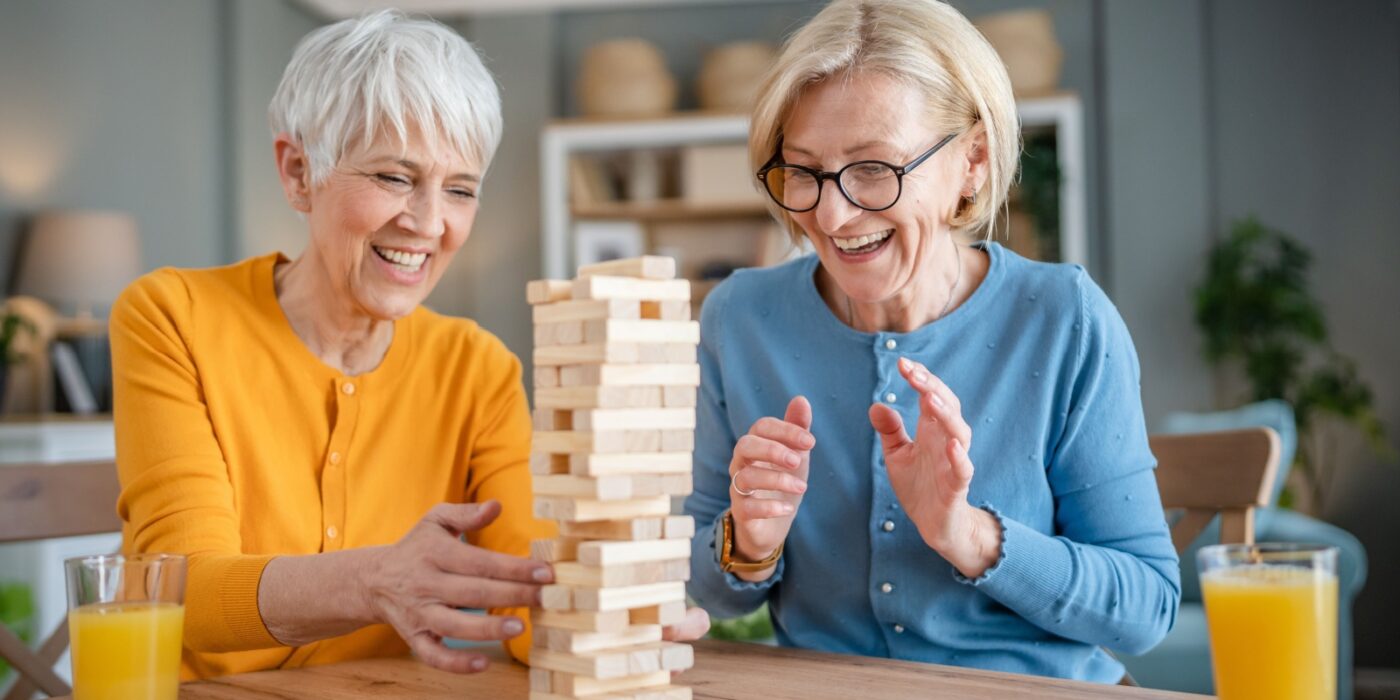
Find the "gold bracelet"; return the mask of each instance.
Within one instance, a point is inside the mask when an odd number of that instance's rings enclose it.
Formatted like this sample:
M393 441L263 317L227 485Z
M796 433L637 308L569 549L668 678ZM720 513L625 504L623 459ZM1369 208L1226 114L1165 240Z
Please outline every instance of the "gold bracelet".
M736 559L735 534L732 515L731 511L727 510L721 514L722 522L722 528L720 562L722 571L729 573L750 573L763 571L775 566L783 552L784 544L782 543L770 554L762 560L757 562L744 562Z

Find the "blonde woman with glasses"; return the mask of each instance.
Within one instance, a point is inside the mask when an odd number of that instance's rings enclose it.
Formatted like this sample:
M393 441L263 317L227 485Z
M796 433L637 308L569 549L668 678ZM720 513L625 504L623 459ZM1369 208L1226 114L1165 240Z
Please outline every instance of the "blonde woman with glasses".
M837 0L791 37L755 101L749 147L751 162L774 216L816 253L775 268L739 272L708 296L702 315L702 378L694 492L686 503L701 529L693 549L691 596L714 615L731 618L768 603L780 644L1108 683L1121 681L1125 668L1104 649L1140 654L1160 641L1174 622L1180 593L1177 559L1162 515L1144 423L1136 352L1118 311L1080 266L1027 261L990 240L1014 176L1020 144L1016 110L1004 65L976 29L956 10L936 0Z

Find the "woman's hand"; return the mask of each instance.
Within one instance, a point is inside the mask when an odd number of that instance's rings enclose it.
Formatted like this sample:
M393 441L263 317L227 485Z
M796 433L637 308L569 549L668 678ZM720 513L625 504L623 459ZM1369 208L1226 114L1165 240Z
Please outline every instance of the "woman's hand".
M991 514L968 503L967 497L974 470L967 451L972 441L972 431L962 417L958 397L940 380L919 363L903 358L899 362L901 374L920 395L920 416L915 440L910 438L898 413L887 405L873 404L868 414L872 425L880 436L890 482L906 514L918 529L925 542L969 578L975 578L995 563L1000 551L1001 528Z
M710 619L708 613L702 608L694 607L688 609L685 618L677 624L663 628L663 640L668 641L683 642L696 640L702 638L708 631L710 627Z
M461 612L457 608L525 607L539 604L540 584L553 581L553 570L541 562L494 552L467 544L459 539L461 534L485 527L501 513L501 505L494 500L479 504L440 504L431 509L419 523L397 543L381 549L372 566L361 574L361 588L377 620L392 625L422 662L439 669L460 673L481 671L487 667L486 656L466 650L446 648L441 642L444 637L472 640L506 640L524 632L524 622L515 616L493 616Z
M735 554L744 561L760 561L772 554L785 540L807 487L810 451L815 446L815 438L810 432L812 417L811 406L803 396L797 396L790 401L783 420L770 417L761 418L736 442L729 470L731 477L731 512L734 520ZM750 580L764 580L770 572L739 575Z

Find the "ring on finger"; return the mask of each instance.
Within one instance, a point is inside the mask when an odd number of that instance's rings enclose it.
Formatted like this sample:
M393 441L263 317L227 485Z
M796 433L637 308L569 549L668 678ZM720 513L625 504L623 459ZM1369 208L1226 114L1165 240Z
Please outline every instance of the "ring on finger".
M737 493L742 496L752 496L756 490L744 491L737 486L737 475L740 470L734 473L731 477L731 488Z

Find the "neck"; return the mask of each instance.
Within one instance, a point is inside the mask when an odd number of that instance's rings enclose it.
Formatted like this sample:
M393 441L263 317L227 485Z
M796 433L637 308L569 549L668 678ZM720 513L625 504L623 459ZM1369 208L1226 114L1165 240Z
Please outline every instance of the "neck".
M969 283L972 277L968 268L973 266L973 251L960 249L952 234L946 234L949 242L936 244L938 251L929 270L919 272L898 292L890 298L870 303L854 300L829 279L828 301L838 317L857 330L864 332L887 332L908 333L936 321L957 307L975 285Z
M332 279L315 255L314 248L310 248L293 262L280 265L273 272L277 300L295 333L312 352L327 365L348 376L354 376L371 371L383 360L393 338L394 322L372 318L355 304L350 290Z

